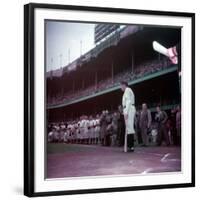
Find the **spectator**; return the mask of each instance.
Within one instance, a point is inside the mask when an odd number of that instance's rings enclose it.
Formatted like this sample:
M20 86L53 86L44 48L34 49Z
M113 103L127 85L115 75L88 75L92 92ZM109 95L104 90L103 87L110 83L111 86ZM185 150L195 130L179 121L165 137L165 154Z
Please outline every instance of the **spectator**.
M106 143L106 130L107 126L106 115L106 111L102 111L102 113L100 119L100 131L101 143L104 147Z
M138 109L136 112L134 123L136 124L134 124L137 137L136 139L136 143L138 144L142 144L143 141L142 140L141 132L140 127L140 112Z
M111 142L111 146L116 146L117 142L117 138L118 128L118 117L117 112L114 112L112 119L112 129Z
M171 135L172 143L173 144L177 145L178 144L177 137L176 122L176 109L172 109L170 114L169 121L169 129L171 134L169 135Z
M161 110L160 106L157 106L156 109L157 112L155 118L156 121L158 126L158 132L157 143L159 147L162 144L163 138L165 142L168 147L170 145L168 132L167 131L166 124L168 117L166 112Z
M106 89L117 85L117 84L123 80L128 81L130 81L158 71L170 66L170 62L165 57L163 60L159 61L160 60L155 60L151 61L141 64L137 65L133 73L132 68L129 68L129 69L114 76L113 82L111 77L99 81L97 87L94 86L96 85L92 85L84 89L81 89L74 92L70 91L69 91L61 96L59 93L52 97L51 93L48 96L47 103L50 105L54 105L62 103L65 101L74 100L83 96L87 96Z
M118 140L119 146L124 146L125 130L125 125L123 111L121 104L120 106L119 104L118 109L119 114L118 123Z
M147 104L145 103L142 104L142 109L140 113L139 124L139 128L140 126L141 133L143 144L143 146L148 146L149 141L148 140L148 130L150 129L152 120L151 116L151 112L150 111L147 107Z

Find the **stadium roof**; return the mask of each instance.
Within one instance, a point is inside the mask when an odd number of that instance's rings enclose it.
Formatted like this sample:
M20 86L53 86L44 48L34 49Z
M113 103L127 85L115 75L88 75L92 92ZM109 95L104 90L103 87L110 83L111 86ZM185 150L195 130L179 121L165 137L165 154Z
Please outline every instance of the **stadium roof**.
M53 70L46 72L46 78L56 77L60 77L65 73L75 70L76 70L77 66L81 66L83 64L90 61L91 59L96 57L103 51L107 48L111 47L112 46L116 46L120 40L121 40L132 34L133 34L143 29L143 26L133 25L129 25L127 26L123 26L123 27L118 29L107 37L106 36L105 40L100 43L95 47L71 63L64 67L56 70Z

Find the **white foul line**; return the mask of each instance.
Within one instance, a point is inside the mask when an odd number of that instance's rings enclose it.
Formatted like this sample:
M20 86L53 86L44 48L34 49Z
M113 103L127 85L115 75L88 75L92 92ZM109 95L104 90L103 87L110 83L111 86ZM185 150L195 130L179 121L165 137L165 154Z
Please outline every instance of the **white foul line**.
M166 162L166 158L171 154L169 153L166 154L162 157L161 162Z
M167 159L167 158L170 154L171 153L166 153L168 154L165 154L161 160L161 162L175 161L180 161L180 159Z

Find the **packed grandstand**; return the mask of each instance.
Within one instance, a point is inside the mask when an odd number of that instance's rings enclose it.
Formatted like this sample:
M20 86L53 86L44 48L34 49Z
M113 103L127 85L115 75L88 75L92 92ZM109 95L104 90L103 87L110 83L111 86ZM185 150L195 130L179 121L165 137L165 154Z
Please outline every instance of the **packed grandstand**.
M118 85L122 80L129 81L135 80L142 77L162 70L168 68L172 67L171 63L167 58L163 57L162 60L154 60L150 62L145 63L139 66L136 66L135 70L130 69L116 75L112 78L103 79L97 83L87 87L88 88L80 88L79 90L75 91L67 91L69 92L63 94L61 93L49 98L48 101L48 105L55 105L80 98L81 97L96 93L97 93L106 89L111 88Z

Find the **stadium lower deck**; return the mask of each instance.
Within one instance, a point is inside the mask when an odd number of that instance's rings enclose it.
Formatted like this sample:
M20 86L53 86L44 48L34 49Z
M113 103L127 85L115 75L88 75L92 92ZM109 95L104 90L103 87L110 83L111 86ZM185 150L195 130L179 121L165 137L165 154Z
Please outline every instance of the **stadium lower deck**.
M97 145L66 144L52 143L47 144L47 178L56 178L73 177L96 176L117 175L140 174L156 173L171 172L181 172L181 148L176 146L162 146L136 147L135 152L130 152L124 153L122 147L105 147Z

